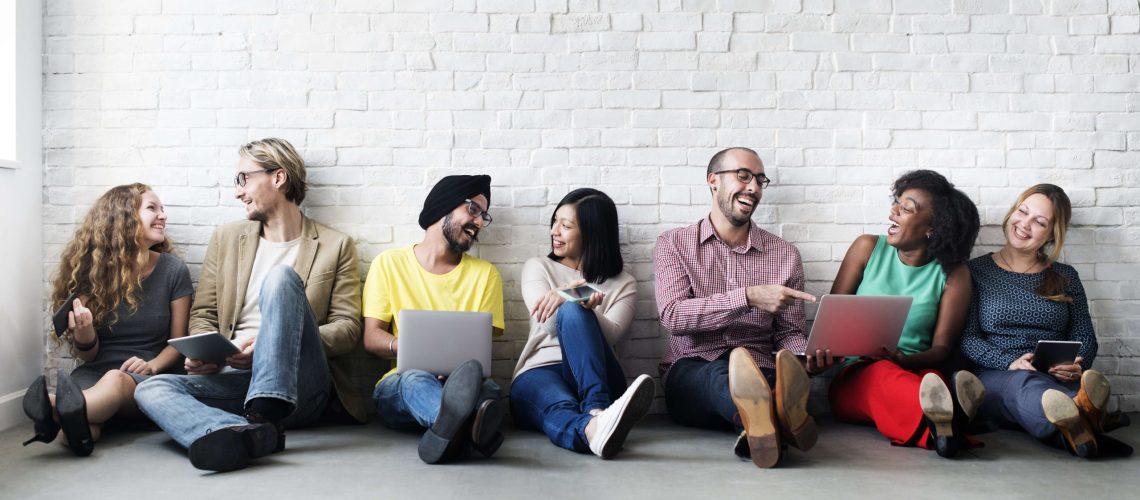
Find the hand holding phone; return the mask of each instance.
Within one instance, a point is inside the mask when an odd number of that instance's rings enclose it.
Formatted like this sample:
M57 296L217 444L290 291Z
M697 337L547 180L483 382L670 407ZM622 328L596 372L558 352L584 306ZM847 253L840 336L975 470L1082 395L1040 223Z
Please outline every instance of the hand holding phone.
M61 337L65 334L69 327L69 315L73 310L74 301L78 298L78 291L70 295L53 315L52 317L54 329L57 337Z
M581 285L566 289L558 289L556 292L566 300L572 302L580 303L588 301L593 294L601 292L601 291L592 285L588 284Z

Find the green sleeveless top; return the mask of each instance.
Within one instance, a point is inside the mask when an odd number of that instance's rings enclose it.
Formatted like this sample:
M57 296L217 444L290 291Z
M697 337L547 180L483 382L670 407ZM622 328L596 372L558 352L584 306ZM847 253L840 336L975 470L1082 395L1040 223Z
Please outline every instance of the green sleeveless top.
M865 295L912 296L913 300L897 349L908 356L928 350L931 346L941 298L946 282L946 277L937 261L933 260L922 266L915 267L904 264L899 258L897 249L888 245L886 236L879 236L874 249L864 270L863 278L855 294Z

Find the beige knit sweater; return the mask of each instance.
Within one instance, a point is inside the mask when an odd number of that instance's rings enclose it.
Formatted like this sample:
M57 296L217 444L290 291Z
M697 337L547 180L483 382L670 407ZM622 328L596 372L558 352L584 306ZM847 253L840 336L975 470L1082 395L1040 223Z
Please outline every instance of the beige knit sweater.
M603 334L611 346L615 344L626 334L634 316L636 297L636 280L624 271L602 283L593 285L604 293L604 299L594 310ZM582 273L543 256L530 259L525 263L522 271L521 284L523 299L529 311L545 293L554 288L561 288L576 280L583 280ZM555 316L551 316L545 323L538 323L532 315L530 319L531 328L528 340L521 352L515 369L514 376L532 368L562 362Z

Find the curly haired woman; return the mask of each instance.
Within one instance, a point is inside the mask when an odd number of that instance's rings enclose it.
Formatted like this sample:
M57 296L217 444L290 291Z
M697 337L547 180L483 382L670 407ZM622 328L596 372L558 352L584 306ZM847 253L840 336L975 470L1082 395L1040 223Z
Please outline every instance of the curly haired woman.
M74 356L85 362L67 375L60 369L54 398L48 394L45 376L38 377L26 391L23 402L25 412L35 423L35 436L23 444L54 441L62 426L69 448L78 456L90 455L104 425L112 416L141 417L132 397L137 383L152 375L181 367L180 356L166 341L186 335L192 285L186 264L171 253L173 246L165 234L166 214L158 196L146 185L137 183L113 187L96 201L62 253L58 272L53 281L52 306L57 310L74 294L65 340Z
M975 414L985 392L980 381L968 371L957 372L954 377L954 395L936 368L944 362L957 345L971 297L970 273L965 265L981 224L975 204L941 175L928 169L905 173L893 185L893 202L888 219L891 223L885 236L861 235L848 250L831 289L832 294L912 296L913 300L899 343L880 360L862 360L845 367L832 383L830 394L831 408L839 420L872 424L894 444L934 449L943 457L955 456L963 437L960 426Z

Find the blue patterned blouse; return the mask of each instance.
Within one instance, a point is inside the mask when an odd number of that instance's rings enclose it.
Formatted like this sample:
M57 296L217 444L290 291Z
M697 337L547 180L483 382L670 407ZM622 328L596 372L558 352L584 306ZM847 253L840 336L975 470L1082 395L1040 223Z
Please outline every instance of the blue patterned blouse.
M1087 299L1077 271L1071 266L1054 262L1052 268L1069 280L1065 293L1074 300L1070 303L1051 301L1036 294L1034 290L1044 277L1044 273L1021 274L1004 270L993 261L992 254L987 254L968 261L973 283L973 296L961 342L961 349L966 356L982 369L1006 370L1013 361L1026 353L1034 351L1038 340L1081 341L1080 355L1083 369L1090 369L1096 355L1098 346L1088 309Z

